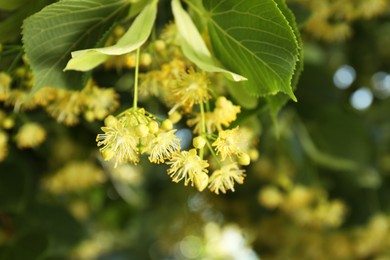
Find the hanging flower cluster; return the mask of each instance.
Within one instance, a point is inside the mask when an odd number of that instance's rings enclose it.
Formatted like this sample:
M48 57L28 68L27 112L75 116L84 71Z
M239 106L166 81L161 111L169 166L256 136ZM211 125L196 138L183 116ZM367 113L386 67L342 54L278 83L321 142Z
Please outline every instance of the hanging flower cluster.
M131 108L122 113L118 117L110 116L105 119L105 126L101 128L105 134L98 134L96 141L105 160L115 159L115 167L120 163L129 162L135 164L139 163L139 154L148 154L150 162L155 163L162 163L171 157L173 153L180 150L180 140L174 134L176 130L171 130L169 126L169 120L163 122L160 126L155 118L143 109L137 108Z
M223 84L223 79L216 77L212 74L197 69L195 65L184 57L179 46L175 24L170 24L162 33L159 39L153 42L141 52L138 51L133 64L135 69L134 106L117 115L105 117L105 125L100 129L104 132L97 135L96 141L104 160L111 160L115 162L115 166L125 163L139 164L141 155L146 154L151 163L165 163L170 167L166 170L173 182L184 182L184 186L191 185L202 191L207 187L216 194L225 193L229 190L235 191L235 183L242 184L246 175L242 167L250 164L251 159L257 159L258 153L254 152L254 138L253 130L239 126L232 128L231 124L236 121L237 115L241 112L241 108L228 99L223 92L214 87ZM142 108L138 108L138 96L142 102L152 98L157 98L168 107L168 119L163 120ZM183 151L180 146L180 140L175 134L174 125L184 119L194 134L192 142L193 147ZM138 71L141 66L142 57L146 58L145 53L152 57L147 70L138 75ZM115 67L110 59L110 67L121 68L129 68L128 63L123 63L123 59L117 58ZM138 77L141 81L138 87Z

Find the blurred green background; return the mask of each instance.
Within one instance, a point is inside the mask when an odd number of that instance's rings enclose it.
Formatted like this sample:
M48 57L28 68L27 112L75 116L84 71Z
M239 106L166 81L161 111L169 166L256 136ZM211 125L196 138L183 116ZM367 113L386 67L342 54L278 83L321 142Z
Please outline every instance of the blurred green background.
M0 164L0 259L237 259L390 259L390 13L388 1L303 1L289 1L300 26L304 47L304 68L296 92L298 103L289 102L280 113L278 132L267 114L254 115L261 124L258 149L261 157L246 169L247 176L244 185L238 185L235 192L217 196L207 191L199 194L195 189L171 183L164 166L157 167L144 162L137 166L125 165L109 171L101 166L95 140L101 124L82 121L77 126L69 127L57 123L39 109L28 114L30 118L44 123L48 135L46 140L39 148L22 150L10 142L8 155ZM158 17L162 26L170 19L169 1L161 1L160 8L168 10ZM0 108L7 116L14 109L0 102ZM4 58L0 63L2 71L11 63ZM9 16L10 12L0 12L0 19ZM113 74L106 77L108 81L118 76Z

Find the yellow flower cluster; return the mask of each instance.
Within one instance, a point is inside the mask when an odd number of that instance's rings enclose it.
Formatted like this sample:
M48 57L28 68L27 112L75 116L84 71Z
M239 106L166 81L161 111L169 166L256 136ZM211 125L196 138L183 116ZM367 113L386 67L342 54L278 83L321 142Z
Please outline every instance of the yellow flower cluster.
M34 96L38 104L42 104L51 116L61 123L71 126L77 124L79 121L79 116L83 113L85 119L90 122L97 120L102 120L116 109L119 105L118 96L114 89L110 88L100 88L93 83L93 81L89 81L82 91L55 90L50 88L43 88Z
M170 166L168 173L174 182L178 182L184 179L184 185L188 185L191 181L191 186L195 185L198 190L201 191L207 186L208 182L207 168L209 165L207 161L200 158L197 154L196 149L192 149L188 151L183 151L179 153L174 154L172 159L168 163Z
M105 126L101 128L105 134L98 134L96 140L104 159L109 160L114 159L116 167L120 163L130 162L136 165L139 161L139 155L145 153L149 155L149 160L153 163L162 163L171 157L173 153L180 150L180 140L174 134L176 130L166 129L166 123L159 125L155 118L143 109L136 108L132 108L123 112L116 117L110 116L105 119Z
M99 88L91 79L81 91L71 91L46 87L40 89L30 97L29 93L33 84L33 75L27 60L23 57L24 64L12 71L11 74L0 71L0 102L4 104L5 110L0 110L0 161L4 160L8 154L9 148L9 140L14 141L18 149L35 148L44 142L47 134L45 129L42 125L35 122L31 122L24 116L27 111L42 107L53 117L59 122L69 125L77 124L81 115L83 115L87 121L102 120L119 106L119 97L113 88ZM12 110L6 107L14 108Z
M10 140L14 141L19 149L34 148L38 146L44 142L46 138L46 130L39 123L31 122L26 122L21 125L18 129L14 129L15 125L19 126L19 122L15 123L15 119L16 115L12 114L8 115L4 110L0 110L0 162L4 160L7 156L9 151L8 142ZM14 138L10 138L13 132L17 133L12 137Z
M231 190L234 191L234 183L236 182L239 184L243 184L245 175L243 170L238 167L237 163L233 163L223 166L218 170L214 171L209 180L210 184L209 187L211 191L216 193L218 195L220 190L222 193L226 193L227 190Z
M294 0L294 2L298 2L312 11L312 13L305 25L305 29L312 35L317 38L329 41L336 41L343 40L351 35L352 31L351 27L351 23L359 18L368 19L381 14L385 11L388 5L388 1L384 0L367 0L363 1L359 0L347 0L343 1L323 0L312 1L308 0Z
M5 132L0 130L0 162L4 160L8 154L8 136Z
M10 90L11 90L10 86L11 86L12 79L8 74L4 72L0 72L0 101L5 101L10 94Z
M60 194L72 192L76 192L96 186L101 184L106 181L106 177L101 168L97 167L96 165L89 161L72 161L66 165L61 169L52 175L43 180L42 184L45 189L51 193L56 194Z
M106 118L104 127L102 127L103 134L98 134L96 141L105 160L113 160L116 166L123 163L139 164L141 154L147 154L150 162L155 163L165 163L170 166L167 171L173 182L184 182L184 186L191 185L202 191L207 187L216 194L225 193L229 190L234 191L234 183L243 184L246 171L238 165L247 166L252 159L256 159L258 153L253 153L254 147L254 136L251 131L243 127L230 128L231 123L235 121L241 110L240 106L235 105L222 94L218 93L212 86L220 84L224 79L202 71L185 58L180 48L180 39L177 35L177 27L172 23L162 33L159 38L146 47L138 57L134 55L131 62L135 66L145 58L145 54L150 54L153 59L150 63L151 69L139 75L140 82L138 94L138 85L134 87L135 97L140 96L140 100L144 101L151 97L156 97L168 107L169 120L163 122L144 110L134 106L117 116L110 116ZM180 141L175 135L176 130L172 130L174 124L179 122L184 116L196 135L193 140L193 148L188 150L180 150Z
M21 149L26 148L33 148L38 146L43 142L45 141L46 137L46 131L40 124L36 123L26 123L19 129L17 135L16 133L15 139L17 147Z
M346 207L343 202L336 200L328 200L325 195L318 190L299 185L295 186L290 191L282 191L276 187L271 185L263 188L259 194L259 200L261 205L270 208L278 208L283 212L288 215L297 223L303 226L308 226L315 228L337 227L342 224L346 211Z
M307 226L316 229L333 228L338 227L343 223L347 210L345 204L341 201L337 199L330 200L327 196L325 190L319 187L310 187L294 183L292 179L294 174L290 165L285 161L279 165L284 165L285 168L274 169L271 165L267 165L267 159L261 159L257 170L261 178L265 178L271 182L260 189L258 196L258 200L261 206L274 210L278 209L280 213L289 217L297 224L303 226ZM272 173L268 176L262 176L263 172L267 172Z
M383 213L376 213L364 225L346 227L342 229L327 230L315 229L299 226L287 221L281 216L272 216L268 218L262 218L257 229L258 243L266 246L267 250L261 256L266 259L283 259L287 256L292 259L388 259L389 254L390 228L390 216ZM285 230L289 230L288 234Z
M39 106L45 108L48 113L59 122L71 126L78 123L80 115L83 113L86 120L90 122L96 120L102 120L116 109L119 105L118 101L119 97L113 88L100 88L91 79L81 91L74 91L45 87L38 90L31 98L27 93L31 90L32 80L31 71L24 67L20 67L15 76L19 81L27 76L28 81L24 80L24 88L11 88L12 80L10 75L0 71L0 101L3 101L6 106L13 106L16 111L23 110L32 110Z
M227 100L225 96L221 96L216 99L215 106L214 110L210 112L204 112L204 119L207 133L211 134L217 131L222 131L223 127L229 127L231 123L237 119L237 114L241 112L241 108L235 105L229 100ZM202 131L202 113L194 113L194 117L188 120L187 119L187 123L190 127L194 127L194 133L200 134Z

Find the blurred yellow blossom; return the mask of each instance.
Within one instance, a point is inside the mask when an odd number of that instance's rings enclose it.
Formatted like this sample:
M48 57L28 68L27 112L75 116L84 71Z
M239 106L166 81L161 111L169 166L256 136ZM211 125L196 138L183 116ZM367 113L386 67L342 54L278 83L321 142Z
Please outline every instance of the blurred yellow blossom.
M86 87L81 91L84 95L85 110L84 114L87 121L92 121L96 119L98 120L102 120L116 109L119 105L118 101L119 97L113 88L100 88L97 86L90 80Z
M0 130L0 161L3 161L6 157L8 154L8 136L6 132Z
M102 169L98 167L93 163L89 161L72 161L52 175L43 180L43 187L51 193L56 194L75 192L79 191L99 185L106 181L106 177L104 174Z
M19 129L17 135L16 133L15 139L17 147L22 149L27 148L33 148L38 146L43 142L45 141L46 137L46 131L43 126L37 123L26 123Z
M279 207L283 201L284 200L284 196L282 192L276 187L274 186L266 186L260 190L258 197L260 204L268 208L273 209Z
M83 102L84 102L84 98L83 94L77 91L57 90L57 97L50 104L46 106L46 109L51 116L55 118L57 122L66 124L71 126L77 124L79 121L79 116L82 110Z
M12 79L8 74L4 72L0 72L0 101L4 101L9 97L10 93L10 87L12 80Z

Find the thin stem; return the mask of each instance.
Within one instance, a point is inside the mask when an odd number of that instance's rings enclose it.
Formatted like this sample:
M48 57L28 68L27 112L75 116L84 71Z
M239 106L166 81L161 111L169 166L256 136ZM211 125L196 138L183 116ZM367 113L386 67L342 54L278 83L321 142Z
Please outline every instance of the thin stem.
M208 141L208 139L206 142L207 146L209 149L209 150L215 159L217 163L219 166L220 167L222 167L222 165L219 159L214 150Z
M138 86L139 68L140 52L140 48L137 48L136 57L135 75L134 86L134 90L133 107L135 109L137 109L138 97Z
M201 127L202 135L204 136L206 133L205 119L204 104L202 103L200 103L201 120ZM204 149L202 149L204 148L200 149L200 155L201 159L203 159L204 153Z
M202 134L206 134L206 128L205 119L204 104L202 103L200 103L201 120L201 128Z
M7 70L8 74L9 73L17 66L17 64L21 58L23 54L22 50L21 49L15 58L12 62L8 69Z

